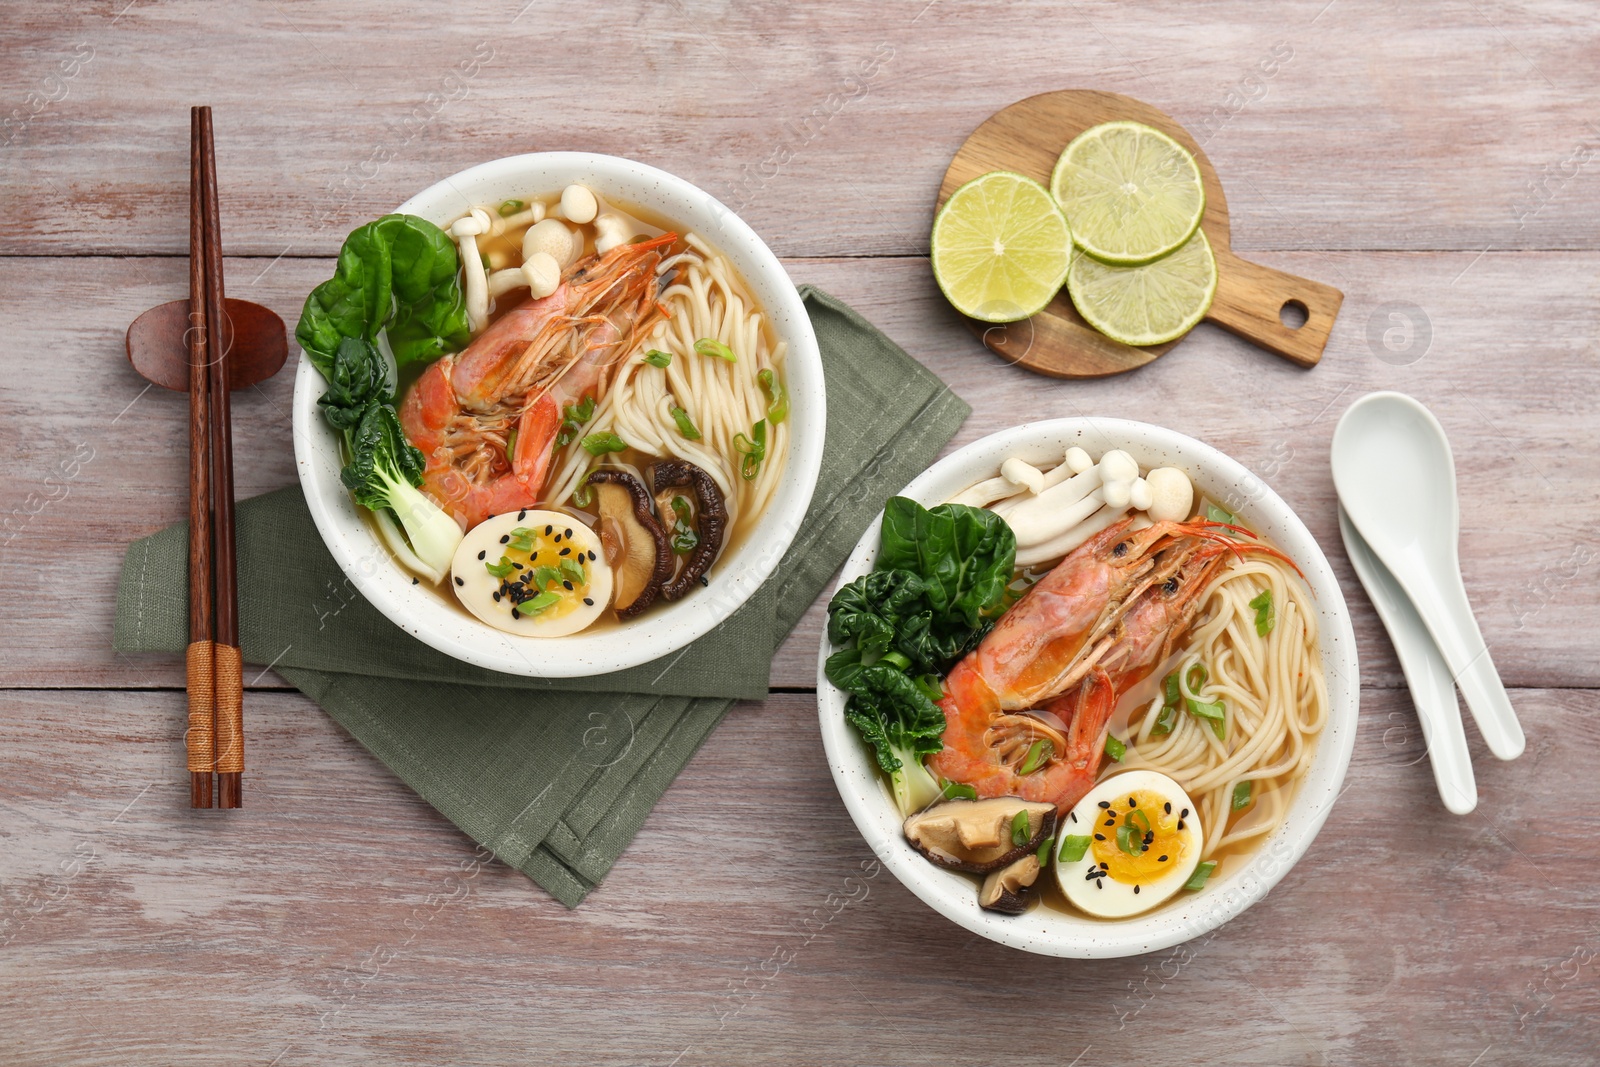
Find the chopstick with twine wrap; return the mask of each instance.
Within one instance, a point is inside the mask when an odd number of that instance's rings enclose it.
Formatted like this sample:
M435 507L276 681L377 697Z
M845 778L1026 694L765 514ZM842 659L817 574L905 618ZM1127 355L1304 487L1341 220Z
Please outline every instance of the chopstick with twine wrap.
M212 567L213 572L215 748L219 808L239 808L242 803L242 774L244 767L242 655L239 647L230 397L229 350L223 330L224 284L211 108L199 108L202 153L206 283L205 303L211 418Z
M210 808L213 802L213 778L216 764L215 733L213 590L211 543L211 433L206 296L205 215L203 187L201 108L191 111L190 284L189 330L186 337L189 353L189 489L189 550L188 554L189 642L186 651L186 686L188 702L187 761L191 786L191 807Z

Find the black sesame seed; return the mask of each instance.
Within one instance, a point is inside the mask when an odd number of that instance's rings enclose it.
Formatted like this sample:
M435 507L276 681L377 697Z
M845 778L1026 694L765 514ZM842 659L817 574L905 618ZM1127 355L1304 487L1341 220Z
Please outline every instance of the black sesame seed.
M1106 820L1105 825L1108 826L1115 826L1115 819L1113 818Z
M494 591L492 595L494 602L500 602L502 598L502 594L498 591Z
M582 600L586 606L593 606L594 602L592 598L586 597Z
M1162 855L1158 857L1158 862L1168 862L1168 855Z
M415 577L414 577L411 584L415 585L419 584L419 579Z
M570 591L574 589L573 583L569 580L563 580L563 586L566 590Z
M1099 872L1095 870L1091 870L1088 874L1085 875L1085 881L1093 881Z
M511 610L511 615L513 619L518 619L522 616L520 616L516 606L513 606Z
M547 525L544 530L544 535L549 535L553 530L553 525Z
M486 550L481 550L477 555L477 559L481 561L486 559Z
M525 569L523 564L519 562L513 562L513 567L517 570L521 570Z
M571 551L570 546L562 548L559 554L561 556L565 556L569 555Z
M458 576L454 579L457 586L460 587L465 585L464 580Z
M1186 818L1189 814L1189 809L1183 808L1180 813L1180 818Z
M588 559L592 561L596 560L596 554L592 549L587 552Z
M1108 863L1102 861L1099 865L1100 869L1104 871L1108 871Z
M1104 835L1097 832L1094 836L1095 840L1102 841L1106 840Z
M1103 881L1098 879L1093 882L1097 889L1103 887Z
M569 528L564 530L565 536L569 539L571 539L573 535L573 531Z
M1134 885L1133 891L1135 895L1140 894L1140 886L1137 884Z
M1128 805L1130 809L1135 808L1136 804L1135 798L1129 796L1128 801Z
M1172 809L1170 802L1164 803L1164 809L1165 813L1170 814Z
M1110 802L1102 801L1097 804L1102 809L1109 809L1111 805L1110 806Z
M699 583L704 587L708 587L709 583L708 577L702 574L699 579Z
M1177 829L1181 830L1185 828L1185 823L1183 819L1180 819L1177 825Z
M1069 812L1069 819L1074 822L1078 821L1076 818L1075 812Z
M554 543L560 543L562 539L562 535L558 534L554 538Z
M504 544L508 543L510 539L509 535L502 535L500 539L499 538L499 543Z

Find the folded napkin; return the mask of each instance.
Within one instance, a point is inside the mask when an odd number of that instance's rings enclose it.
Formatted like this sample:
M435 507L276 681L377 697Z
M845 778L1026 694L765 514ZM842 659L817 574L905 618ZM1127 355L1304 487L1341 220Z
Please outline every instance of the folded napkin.
M815 601L884 502L930 463L970 411L944 384L839 300L805 285L801 292L821 349L827 388L827 437L820 477L804 524L774 575L731 619L681 652L633 669L585 679L529 679L466 665L428 647L387 620L363 598L326 551L297 486L241 502L236 509L240 632L244 660L272 668L314 701L456 826L572 908L599 883L638 830L651 808L735 700L765 698L773 653L807 608ZM123 565L113 637L118 651L182 652L187 643L187 528L180 524L131 544Z

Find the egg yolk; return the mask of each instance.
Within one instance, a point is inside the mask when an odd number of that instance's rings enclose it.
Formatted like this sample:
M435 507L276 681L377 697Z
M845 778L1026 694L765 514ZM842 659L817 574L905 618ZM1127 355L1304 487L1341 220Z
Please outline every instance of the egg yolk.
M1161 876L1183 861L1189 846L1187 837L1178 828L1190 813L1174 810L1170 802L1160 794L1143 789L1115 797L1110 807L1099 810L1091 846L1094 859L1103 865L1109 877L1123 884L1140 884Z
M515 610L521 615L555 619L574 611L589 591L590 560L586 552L571 540L572 530L546 525L542 527L517 527L503 539L502 554L498 562L485 564L491 574L500 579L496 598L508 611Z

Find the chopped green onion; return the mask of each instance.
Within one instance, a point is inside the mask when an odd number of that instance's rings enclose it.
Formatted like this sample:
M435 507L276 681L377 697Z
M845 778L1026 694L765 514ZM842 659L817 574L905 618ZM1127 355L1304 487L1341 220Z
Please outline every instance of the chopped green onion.
M525 202L519 199L508 199L499 206L498 213L502 218L511 216L521 211L526 207Z
M1191 666L1186 675L1186 687L1189 693L1197 693L1206 683L1209 677L1208 672L1204 665L1198 662Z
M1027 809L1022 809L1017 812L1011 823L1011 837L1013 845L1019 847L1025 845L1031 839L1030 822Z
M767 424L765 419L756 422L752 428L751 438L741 433L735 435L733 443L737 451L742 454L741 475L747 481L755 478L765 457L766 451L766 434Z
M680 435L689 440L700 440L703 436L692 421L686 410L680 407L674 406L670 408L670 412L677 426Z
M1179 702L1181 693L1178 672L1174 670L1165 677L1163 687L1164 703L1176 706Z
M1226 740L1226 710L1223 702L1202 702L1192 698L1186 700L1189 713L1208 721L1219 740Z
M525 616L530 616L546 609L561 600L561 594L553 591L544 591L515 605L514 610Z
M782 423L789 413L788 399L782 383L778 380L774 371L770 369L763 369L758 374L758 381L769 399L768 418L774 426Z
M900 652L892 650L883 654L878 662L892 666L899 670L907 670L911 665L910 659Z
M672 510L674 514L674 521L672 531L672 547L675 553L682 555L693 551L699 543L699 535L690 524L691 510L687 499L681 496L674 496L672 504Z
M1029 775L1043 767L1053 754L1053 744L1047 739L1038 739L1033 742L1018 770L1019 775Z
M1125 821L1117 827L1116 840L1117 847L1127 855L1137 857L1143 852L1143 833L1136 827Z
M1238 521L1235 515L1213 504L1208 503L1206 509L1206 517L1209 521L1238 527ZM1223 532L1223 536L1236 540L1242 539L1242 535L1236 531Z
M586 575L584 565L580 562L570 558L561 559L559 567L562 574L576 585L586 584Z
M1266 636L1275 627L1275 617L1271 589L1264 589L1259 595L1251 600L1248 606L1255 610L1255 626L1258 636Z
M590 472L586 472L573 491L571 498L574 505L581 508L588 507L591 502L593 491L588 481Z
M558 583L562 580L560 572L555 567L541 566L533 569L530 581L537 590L544 590L547 586Z
M1115 762L1122 762L1126 754L1126 744L1108 733L1106 739L1104 749L1106 755Z
M1060 849L1057 856L1058 863L1064 862L1068 863L1080 861L1089 849L1092 839L1088 836L1067 835L1060 838Z
M592 455L596 456L623 451L629 447L625 441L618 435L612 432L606 431L586 435L580 442L582 447Z
M736 362L736 355L727 345L714 338L701 338L695 342L694 349L697 353L706 356L720 358L729 362Z
M495 577L502 579L509 577L514 572L514 567L507 557L502 555L498 563L485 563L486 570Z
M508 433L505 451L506 457L508 462L514 462L516 444L518 432L514 426Z
M1199 863L1190 879L1184 885L1185 890L1198 891L1203 889L1209 876L1213 873L1217 865L1217 861L1207 861Z
M1136 808L1124 814L1124 822L1134 827L1142 836L1151 832L1152 828L1148 817L1141 808Z
M1249 806L1252 801L1252 781L1246 780L1238 783L1233 790L1231 805L1233 811L1239 811Z
M585 396L579 403L567 405L563 410L562 424L556 440L556 448L563 448L574 440L581 429L593 416L596 404L593 396Z
M670 365L672 359L671 354L660 350L652 349L645 354L642 358L643 362L658 368L664 369Z
M511 531L510 547L523 552L531 552L534 546L533 541L535 533L532 529L525 527L517 527Z
M1041 843L1036 853L1036 858L1041 868L1048 867L1054 844L1054 837L1046 837Z
M1151 736L1164 736L1170 734L1175 727L1178 708L1176 704L1167 703L1163 705L1156 721L1151 730Z
M977 796L975 788L967 784L947 780L942 787L941 794L944 799L960 799L975 800Z

